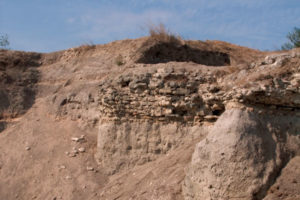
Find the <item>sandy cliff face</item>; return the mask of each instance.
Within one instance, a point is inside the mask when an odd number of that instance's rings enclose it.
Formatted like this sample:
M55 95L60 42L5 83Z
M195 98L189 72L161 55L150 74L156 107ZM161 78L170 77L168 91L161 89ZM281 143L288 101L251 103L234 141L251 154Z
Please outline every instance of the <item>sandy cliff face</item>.
M292 157L299 153L299 96L299 53L296 51L289 54L281 54L268 56L261 62L253 63L246 69L227 72L225 67L206 68L195 69L194 65L188 64L182 66L171 63L163 65L150 66L141 73L126 72L100 84L101 101L99 106L102 120L99 126L97 159L110 173L114 173L123 168L128 168L154 160L183 144L207 134L203 129L208 130L213 126L207 137L197 145L183 185L185 199L261 199L267 195L267 191L274 182L282 169Z
M226 98L226 102L225 111L217 121L205 139L198 143L189 166L183 187L185 199L267 199L271 198L276 199L297 199L299 192L273 194L275 189L269 190L281 173L281 171L294 156L299 155L300 146L299 107L299 65L297 61L294 66L283 72L281 68L294 59L297 60L299 54L294 52L294 54L289 54L266 57L265 62L254 66L252 73L247 74L249 77L258 75L265 78L257 78L257 82L247 83L242 87L237 87L230 91ZM294 181L286 182L292 189L297 183L297 175ZM288 164L287 168L291 168Z
M8 199L165 199L297 199L299 195L300 174L296 173L299 164L300 142L300 53L298 49L287 52L261 52L221 42L211 41L203 42L193 41L177 44L149 40L149 37L135 40L119 41L105 45L93 46L86 46L48 54L25 53L5 51L0 51L1 77L5 77L0 86L0 116L0 181L0 198ZM30 90L32 95L21 95Z
M134 166L136 164L143 164L165 154L171 150L176 148L185 142L190 142L206 133L202 129L201 123L215 121L217 117L212 115L213 111L219 115L224 111L224 107L220 102L216 101L208 105L198 93L200 83L207 84L215 80L207 75L202 75L200 71L196 72L186 71L181 67L173 68L171 64L145 68L140 68L140 73L135 73L131 72L120 75L110 81L106 79L104 83L100 85L100 96L99 109L101 114L100 119L98 141L98 148L99 152L97 158L100 164L104 166L107 170L111 169L114 172L120 168L126 168Z

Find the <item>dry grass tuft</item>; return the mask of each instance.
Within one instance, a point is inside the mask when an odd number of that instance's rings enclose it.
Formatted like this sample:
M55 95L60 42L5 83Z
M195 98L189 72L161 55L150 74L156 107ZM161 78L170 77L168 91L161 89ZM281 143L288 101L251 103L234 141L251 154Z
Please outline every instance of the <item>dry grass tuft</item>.
M178 35L176 35L172 33L166 28L164 24L160 23L159 25L153 25L153 24L148 26L149 33L150 37L150 39L155 41L158 42L163 42L177 44L183 44L183 39Z
M121 66L125 64L125 62L122 55L118 55L115 60L115 64L119 66Z

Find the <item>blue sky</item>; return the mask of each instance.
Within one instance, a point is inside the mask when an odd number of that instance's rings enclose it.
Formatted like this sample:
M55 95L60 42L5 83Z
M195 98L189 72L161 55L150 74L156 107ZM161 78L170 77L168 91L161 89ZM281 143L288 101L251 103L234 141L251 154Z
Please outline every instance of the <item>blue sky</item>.
M135 38L147 35L147 24L163 23L174 33L179 34L185 39L208 40L221 40L244 46L264 50L273 50L280 47L286 40L285 35L296 26L300 28L300 0L128 0L124 1L118 0L0 0L0 34L8 34L11 49L29 51L48 52L66 49L88 43L101 44L117 40L129 38Z

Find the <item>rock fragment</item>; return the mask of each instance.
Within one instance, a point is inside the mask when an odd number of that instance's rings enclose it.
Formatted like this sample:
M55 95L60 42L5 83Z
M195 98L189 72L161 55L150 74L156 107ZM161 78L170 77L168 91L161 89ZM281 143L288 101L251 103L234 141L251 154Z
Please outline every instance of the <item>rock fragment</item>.
M86 170L87 168L87 171L94 171L94 168L90 166L87 166Z
M78 150L80 153L84 153L85 152L85 148L84 147L80 147L79 149L78 147Z
M80 137L72 137L71 140L75 142L80 142L85 140L85 135L81 135Z

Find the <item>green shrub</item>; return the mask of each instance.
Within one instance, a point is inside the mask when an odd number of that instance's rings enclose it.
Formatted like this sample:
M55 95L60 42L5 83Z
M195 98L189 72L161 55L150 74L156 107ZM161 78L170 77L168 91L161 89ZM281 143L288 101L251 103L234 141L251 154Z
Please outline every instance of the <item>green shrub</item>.
M0 38L0 48L2 48L7 49L7 48L9 45L8 35L6 33L5 35L1 35Z
M297 48L300 47L300 28L295 27L292 32L289 32L287 36L287 39L290 41L286 43L281 46L281 49L284 50L288 50L293 48Z

